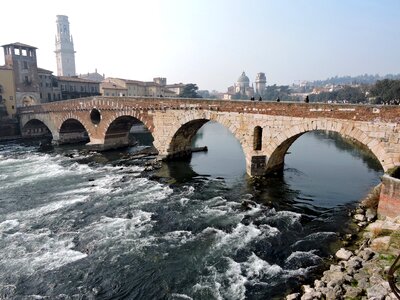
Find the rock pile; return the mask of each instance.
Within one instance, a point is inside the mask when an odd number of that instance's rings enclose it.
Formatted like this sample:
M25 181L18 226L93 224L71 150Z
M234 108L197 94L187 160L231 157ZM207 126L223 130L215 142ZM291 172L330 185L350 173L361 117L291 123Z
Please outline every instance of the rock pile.
M353 221L357 224L360 231L364 230L361 238L358 242L359 246L357 250L353 251L343 248L339 249L335 255L337 263L330 266L330 269L325 271L319 280L315 280L313 285L302 285L302 293L294 293L287 296L286 300L300 300L323 299L329 300L344 299L379 300L397 300L397 298L390 288L387 279L387 273L392 263L399 253L400 245L400 217L393 219L387 218L383 220L377 220L373 223L377 216L376 208L377 206L376 196L380 189L375 189L367 198L363 200L358 208L352 213L353 217Z

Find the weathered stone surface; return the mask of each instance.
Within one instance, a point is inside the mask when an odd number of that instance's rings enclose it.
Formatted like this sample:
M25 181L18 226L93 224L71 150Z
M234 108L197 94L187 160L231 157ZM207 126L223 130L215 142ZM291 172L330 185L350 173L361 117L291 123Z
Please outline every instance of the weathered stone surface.
M390 236L386 236L382 237L379 237L372 240L371 243L370 247L375 251L379 252L388 250L390 245Z
M374 251L370 248L366 248L362 250L361 250L359 254L359 258L360 257L365 261L367 261L371 259L375 255Z
M296 300L300 299L300 293L293 293L291 294L290 294L286 296L286 300Z
M82 124L88 134L91 144L103 144L114 139L122 145L126 137L126 129L122 120L135 119L143 122L153 135L155 144L160 156L164 157L186 149L197 130L206 122L210 120L218 122L231 130L242 146L246 158L247 170L250 175L261 171L251 168L252 157L266 156L267 160L254 168L261 168L263 172L273 171L283 166L285 154L292 141L305 132L316 129L333 131L357 140L367 146L377 157L385 171L400 164L400 149L398 141L400 107L396 106L381 107L377 111L375 106L301 103L207 100L195 99L140 98L127 97L91 97L59 102L54 102L19 109L22 130L23 134L29 131L26 126L30 120L38 120L47 127L56 141L64 139L60 130L65 121L73 119ZM263 131L260 150L254 150L255 127L261 127ZM100 122L93 122L90 116L93 107L100 112ZM72 131L72 136L77 136Z
M394 178L387 175L383 175L382 178L382 185L379 204L378 207L378 215L383 216L394 218L400 216L400 179Z
M345 292L345 297L351 299L355 299L362 294L363 290L359 287L345 286L346 294Z
M366 219L364 214L355 214L353 217L355 220L363 222L361 221L364 221Z
M369 207L366 211L365 216L368 222L370 222L374 220L377 216L377 212L376 209L370 208Z
M352 252L343 248L342 248L338 250L335 255L338 259L344 260L348 260L353 254Z
M367 289L367 295L368 299L381 300L385 299L385 298L389 291L388 288L388 286L383 283L381 283L379 284L373 285L373 286Z

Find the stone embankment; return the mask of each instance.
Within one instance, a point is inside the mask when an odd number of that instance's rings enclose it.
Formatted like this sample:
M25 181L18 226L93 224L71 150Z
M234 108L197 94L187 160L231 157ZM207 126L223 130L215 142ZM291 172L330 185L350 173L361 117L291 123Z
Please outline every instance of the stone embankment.
M400 245L400 217L394 218L387 217L382 220L376 220L377 214L377 204L380 191L379 185L367 198L362 201L357 209L351 214L360 231L360 239L353 245L348 245L348 249L342 248L335 253L337 263L330 266L330 269L325 271L320 279L314 281L314 285L302 285L302 293L294 293L287 296L286 300L302 300L321 299L334 300L338 299L383 300L397 300L397 298L390 288L387 278L388 272L390 267L399 253ZM350 241L351 236L347 237Z

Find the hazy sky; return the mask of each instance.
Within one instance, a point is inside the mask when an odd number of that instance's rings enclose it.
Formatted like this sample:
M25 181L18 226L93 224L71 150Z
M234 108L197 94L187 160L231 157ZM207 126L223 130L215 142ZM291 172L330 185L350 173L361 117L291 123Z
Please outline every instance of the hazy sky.
M2 45L14 42L21 42L37 47L38 66L56 72L55 46L56 14L68 15L76 53L76 73L94 72L95 68L107 76L126 78L138 80L150 80L154 77L167 77L168 83L183 82L197 83L200 89L226 91L227 87L233 84L243 71L254 81L257 72L266 72L268 84L289 84L304 80L324 79L336 75L347 75L400 73L400 0L196 0L116 0L112 1L66 0L20 0L3 2L0 20L0 41ZM5 62L1 54L0 65Z

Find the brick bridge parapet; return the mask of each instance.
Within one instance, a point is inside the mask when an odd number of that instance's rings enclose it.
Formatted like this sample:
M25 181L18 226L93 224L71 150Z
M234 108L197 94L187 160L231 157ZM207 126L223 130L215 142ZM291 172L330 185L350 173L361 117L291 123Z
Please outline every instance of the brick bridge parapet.
M136 119L143 122L153 135L154 143L160 157L170 157L186 151L190 148L192 139L200 127L209 120L215 121L227 127L241 144L246 160L247 173L252 176L262 175L282 168L285 154L292 143L305 132L316 130L324 130L333 131L356 140L370 149L377 158L385 171L400 165L400 106L359 105L341 104L323 104L288 102L228 101L224 100L121 97L91 97L55 102L21 108L19 112L22 134L29 135L38 130L31 126L36 120L44 124L52 134L54 141L66 141L70 137L74 137L86 131L90 145L125 145L130 127Z

